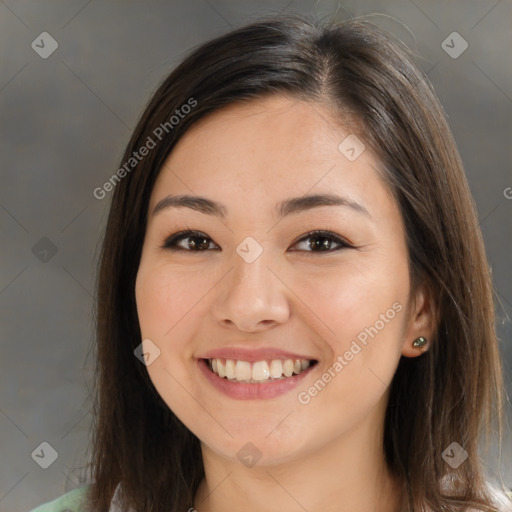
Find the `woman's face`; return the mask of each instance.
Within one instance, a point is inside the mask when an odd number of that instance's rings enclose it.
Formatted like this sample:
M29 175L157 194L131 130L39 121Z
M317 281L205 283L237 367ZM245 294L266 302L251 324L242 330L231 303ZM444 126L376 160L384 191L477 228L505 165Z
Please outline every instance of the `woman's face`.
M334 125L321 105L274 96L221 109L196 124L182 137L159 174L150 199L147 228L136 285L136 299L149 376L163 400L208 449L228 459L273 464L292 460L328 447L358 431L373 437L381 433L389 385L401 356L413 357L422 353L410 345L417 336L431 336L427 298L421 288L414 297L410 295L409 271L403 224L397 205L375 171L377 160L352 134ZM170 202L186 194L188 201ZM170 236L185 231L173 242Z

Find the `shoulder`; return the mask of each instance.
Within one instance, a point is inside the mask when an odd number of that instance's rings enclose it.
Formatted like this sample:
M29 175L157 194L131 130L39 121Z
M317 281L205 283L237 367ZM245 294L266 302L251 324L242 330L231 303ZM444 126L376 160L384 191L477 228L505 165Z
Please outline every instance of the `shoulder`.
M74 490L73 490L50 502L45 503L30 511L31 512L80 512L86 497L87 489L91 486L87 485Z
M499 487L495 484L488 482L488 487L498 507L498 512L512 512L512 489L504 489Z

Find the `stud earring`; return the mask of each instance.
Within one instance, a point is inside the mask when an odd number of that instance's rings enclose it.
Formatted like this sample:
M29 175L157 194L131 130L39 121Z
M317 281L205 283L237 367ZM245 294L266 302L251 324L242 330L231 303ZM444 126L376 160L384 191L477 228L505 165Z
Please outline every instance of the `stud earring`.
M420 348L424 347L427 343L427 339L423 337L418 337L418 338L414 340L412 344L414 348Z

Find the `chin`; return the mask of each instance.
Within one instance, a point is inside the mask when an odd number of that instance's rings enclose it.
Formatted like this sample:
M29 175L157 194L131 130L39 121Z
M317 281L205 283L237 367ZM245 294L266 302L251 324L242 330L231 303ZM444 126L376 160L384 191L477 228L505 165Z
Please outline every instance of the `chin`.
M301 457L314 450L314 446L309 446L305 436L300 436L298 432L293 436L287 436L284 440L281 435L274 437L273 433L269 434L270 430L261 431L253 429L233 434L233 438L226 435L223 439L206 439L201 442L218 455L224 458L249 467L273 466L288 463Z

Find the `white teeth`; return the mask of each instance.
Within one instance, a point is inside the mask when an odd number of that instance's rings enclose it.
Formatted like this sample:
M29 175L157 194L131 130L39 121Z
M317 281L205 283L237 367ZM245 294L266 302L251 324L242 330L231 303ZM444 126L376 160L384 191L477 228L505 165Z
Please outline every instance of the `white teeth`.
M282 362L281 360L272 360L270 366L270 377L274 378L278 378L282 376L283 371Z
M225 364L219 359L217 359L217 373L219 376L220 377L226 377L226 373ZM213 367L213 362L212 365Z
M264 360L251 363L251 362L240 360L214 358L209 360L210 367L211 371L220 377L243 382L257 383L258 382L287 378L301 373L311 365L310 360L295 360L289 359L283 360L277 359L268 361Z
M233 360L228 359L227 358L225 367L226 369L226 377L231 380L236 378L235 371L235 361Z
M283 373L286 377L290 377L293 373L294 369L294 362L290 359L288 359L284 361L283 366Z
M261 361L253 363L252 370L252 379L256 381L268 380L270 374L268 365L266 361ZM245 363L248 364L250 368L250 363Z
M250 380L252 376L251 365L249 362L243 361L238 360L236 363L235 370L235 374L236 380Z

